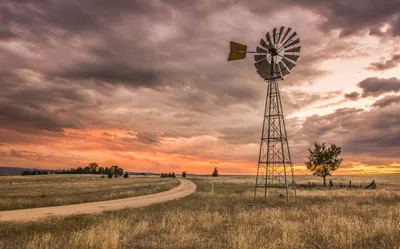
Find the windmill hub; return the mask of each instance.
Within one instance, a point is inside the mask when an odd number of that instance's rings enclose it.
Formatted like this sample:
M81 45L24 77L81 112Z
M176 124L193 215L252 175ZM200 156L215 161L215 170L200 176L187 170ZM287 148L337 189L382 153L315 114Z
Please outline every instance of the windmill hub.
M289 74L297 64L301 47L300 45L300 38L296 38L297 34L290 28L281 27L279 31L274 27L272 35L268 32L260 41L260 45L256 47L256 51L248 51L246 45L241 44L234 42L230 42L230 51L228 61L235 60L244 59L247 53L253 53L255 62L256 71L267 83L267 91L262 130L256 181L254 195L254 200L256 200L257 192L257 188L264 188L264 197L267 198L267 191L273 191L277 189L283 189L286 193L278 193L280 198L286 197L287 203L289 202L289 189L292 189L296 198L296 190L293 167L291 160L290 152L279 89L278 80Z

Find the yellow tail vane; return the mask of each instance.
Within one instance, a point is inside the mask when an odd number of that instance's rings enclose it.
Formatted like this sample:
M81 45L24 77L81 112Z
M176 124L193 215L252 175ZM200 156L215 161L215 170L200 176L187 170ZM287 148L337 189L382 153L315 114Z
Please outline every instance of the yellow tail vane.
M246 57L247 47L246 45L241 44L234 42L231 41L230 44L230 52L228 57L228 61L235 60L243 59Z

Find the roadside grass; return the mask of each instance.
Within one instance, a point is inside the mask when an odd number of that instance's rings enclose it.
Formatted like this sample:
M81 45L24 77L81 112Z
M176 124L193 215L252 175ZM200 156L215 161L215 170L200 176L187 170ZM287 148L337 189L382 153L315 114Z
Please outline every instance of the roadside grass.
M0 177L1 198L0 199L0 210L10 210L72 204L91 202L132 197L165 191L179 185L179 180L169 178L147 177L138 176L136 177L111 179L103 178L99 175L49 175L47 176L31 176L9 177Z
M298 189L298 201L287 206L276 194L271 194L266 202L262 197L253 203L253 191L254 177L194 177L189 179L197 184L197 191L193 195L177 200L136 209L127 209L91 215L80 215L61 218L54 218L32 223L18 223L6 222L0 223L0 248L215 248L385 248L400 249L400 175L350 177L354 181L365 185L375 179L378 186L377 190L337 188ZM321 179L312 177L297 177L296 182L304 184L311 180L320 183ZM335 176L333 181L347 183L349 177ZM214 182L214 192L210 191Z

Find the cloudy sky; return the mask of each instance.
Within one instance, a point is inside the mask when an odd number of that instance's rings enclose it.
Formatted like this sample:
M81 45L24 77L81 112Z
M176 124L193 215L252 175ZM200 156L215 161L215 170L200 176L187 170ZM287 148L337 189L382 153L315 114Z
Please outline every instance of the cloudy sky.
M301 38L302 50L298 65L280 86L292 156L297 173L301 173L309 146L314 142L335 143L343 148L343 166L339 173L400 172L400 0L282 0L278 1L202 0L114 0L69 0L11 1L3 0L0 7L0 166L52 168L67 168L83 166L95 160L102 166L117 165L131 171L186 171L192 173L210 173L215 165L223 173L254 173L256 169L266 86L255 71L252 58L227 63L230 40L246 44L254 49L266 32L281 26L293 27Z

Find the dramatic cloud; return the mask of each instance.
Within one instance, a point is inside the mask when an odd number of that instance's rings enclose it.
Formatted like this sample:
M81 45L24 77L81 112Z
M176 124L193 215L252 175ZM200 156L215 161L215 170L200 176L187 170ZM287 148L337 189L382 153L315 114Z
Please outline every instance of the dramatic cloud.
M392 104L396 104L400 102L400 95L388 95L383 98L376 101L373 105L375 107L380 107L382 108L388 106Z
M400 54L396 54L392 56L392 58L384 62L374 62L369 65L366 69L374 71L380 71L387 70L393 68L395 68L400 62Z
M369 96L376 97L385 93L395 92L396 93L400 91L400 81L399 79L394 77L386 79L385 78L381 78L371 77L373 78L368 78L363 80L357 84L362 90L362 97L367 97Z
M345 98L350 100L355 101L359 99L361 94L358 92L355 91L344 95Z

